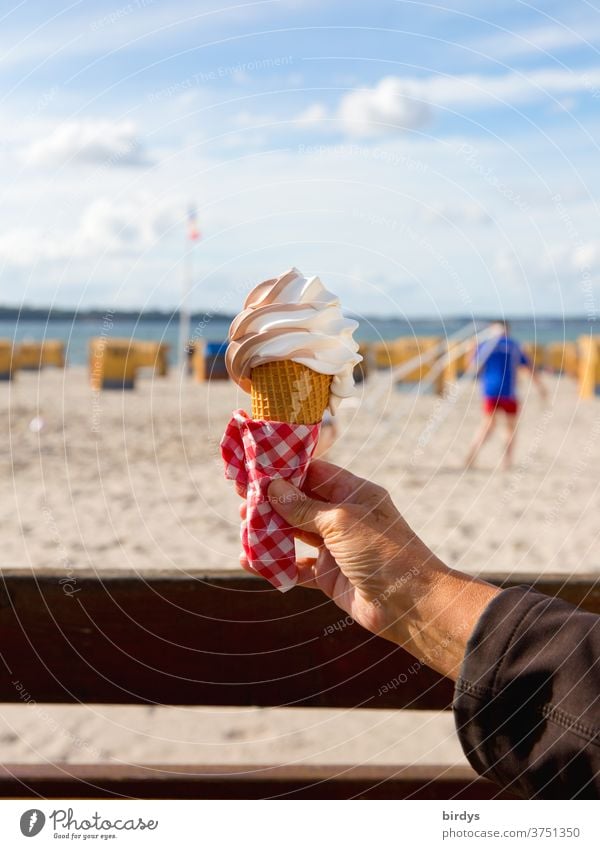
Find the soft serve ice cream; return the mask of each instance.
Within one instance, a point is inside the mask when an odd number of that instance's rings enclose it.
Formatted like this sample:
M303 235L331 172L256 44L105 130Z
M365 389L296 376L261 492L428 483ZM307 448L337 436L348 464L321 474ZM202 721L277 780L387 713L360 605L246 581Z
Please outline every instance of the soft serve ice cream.
M226 362L230 376L245 392L251 392L251 369L271 362L290 360L305 366L318 373L331 376L329 407L333 413L341 400L354 392L353 368L361 359L353 333L359 323L343 316L339 299L325 288L318 276L306 278L298 269L293 268L281 277L263 282L254 288L245 301L243 310L231 324Z
M241 529L242 544L249 569L267 579L279 590L286 591L296 584L298 573L295 552L294 531L274 508L268 496L269 483L279 477L301 489L318 441L324 413L328 406L332 413L341 399L351 394L353 389L353 367L361 360L352 334L358 323L343 317L338 298L326 290L318 277L305 277L295 268L280 277L260 284L249 294L242 311L231 324L226 360L228 371L234 381L251 394L252 416L242 410L235 410L220 443L226 477L236 483L237 491L246 497L246 510Z

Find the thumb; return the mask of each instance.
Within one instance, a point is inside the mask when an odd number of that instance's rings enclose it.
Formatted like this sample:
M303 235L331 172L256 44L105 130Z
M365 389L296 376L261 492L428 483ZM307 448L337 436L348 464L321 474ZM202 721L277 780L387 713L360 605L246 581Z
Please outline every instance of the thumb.
M312 499L291 483L282 479L274 479L268 487L269 500L276 512L280 515L292 526L303 530L322 535L325 529L327 515L333 511L337 505L330 504Z

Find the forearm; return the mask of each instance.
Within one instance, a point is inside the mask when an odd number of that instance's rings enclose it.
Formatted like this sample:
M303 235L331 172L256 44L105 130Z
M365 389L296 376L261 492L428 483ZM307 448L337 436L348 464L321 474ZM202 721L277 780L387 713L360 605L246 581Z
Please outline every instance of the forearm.
M432 555L423 561L407 592L390 599L394 609L392 617L395 623L391 633L385 635L402 646L422 662L444 675L456 680L465 654L467 643L482 612L499 590L490 584L447 567L436 556Z
M309 468L309 493L335 500L315 500L283 481L276 480L270 485L269 495L276 510L294 527L302 530L304 540L314 545L322 540L317 557L303 563L302 581L306 585L320 589L366 629L404 647L420 660L445 675L456 678L471 633L480 615L498 590L489 584L448 568L418 537L399 513L385 490L323 461L314 461Z
M535 369L531 368L531 377L532 381L535 385L537 390L542 398L546 398L546 387L538 372Z

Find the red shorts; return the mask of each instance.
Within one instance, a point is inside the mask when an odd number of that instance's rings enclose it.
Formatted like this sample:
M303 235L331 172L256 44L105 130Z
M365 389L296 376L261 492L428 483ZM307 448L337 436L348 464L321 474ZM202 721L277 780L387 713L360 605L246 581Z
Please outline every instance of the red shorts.
M497 410L502 410L508 415L515 415L518 411L518 404L517 399L505 397L494 398L490 397L485 397L483 400L484 413L491 415Z

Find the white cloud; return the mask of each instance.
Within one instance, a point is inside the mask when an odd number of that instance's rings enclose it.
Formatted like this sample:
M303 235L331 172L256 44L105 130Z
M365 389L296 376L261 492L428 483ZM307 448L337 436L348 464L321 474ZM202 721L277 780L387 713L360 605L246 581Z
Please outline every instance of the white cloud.
M600 34L600 29L587 21L585 26L578 25L578 29L565 25L551 24L513 32L503 32L486 39L478 41L475 46L481 51L494 58L523 55L540 52L556 53L576 46L582 48L588 43L594 42Z
M30 269L34 263L41 261L50 263L65 260L69 255L66 240L44 232L37 228L14 227L3 231L0 235L0 260L12 267Z
M101 164L115 166L138 166L146 163L142 147L134 124L130 121L117 122L84 120L67 122L58 126L46 137L33 142L23 151L22 158L26 164L36 166L56 166L67 163L90 164Z
M480 204L473 202L459 204L446 202L438 202L431 205L427 208L424 207L420 210L419 217L425 224L438 223L452 224L460 226L487 225L491 223L492 219L486 211Z
M395 131L423 127L429 122L433 106L467 111L480 108L494 108L504 105L520 105L550 98L556 99L559 103L568 104L569 99L564 96L586 91L593 93L600 90L600 68L594 67L577 73L567 70L548 69L530 72L526 75L513 71L500 75L473 74L446 76L438 75L420 78L386 76L373 87L361 87L343 96L331 114L338 119L342 127L349 135L371 137ZM316 103L309 106L296 119L305 125L315 124L327 117L327 112L321 104Z
M134 255L147 250L159 242L176 222L185 206L181 201L156 201L146 196L138 196L133 200L125 202L115 201L105 198L98 198L84 209L79 225L73 230L52 231L35 228L16 227L4 230L0 235L0 260L18 268L30 268L34 262L59 263L71 260L87 260L101 256L120 256Z
M451 107L463 108L498 105L495 101L516 105L541 100L548 96L554 97L587 90L592 86L600 84L600 68L595 67L581 73L575 73L569 70L546 70L532 71L525 74L514 71L501 75L481 75L477 74L447 77L435 76L412 82L419 96L430 103Z
M119 253L148 248L156 236L156 228L157 220L155 211L144 207L141 202L133 202L116 203L107 198L100 198L88 206L82 216L77 238L82 250L86 254L97 252Z
M385 77L372 88L359 88L344 96L340 102L337 114L345 130L355 136L370 136L393 130L418 128L428 123L430 115L428 106L414 95L414 86L410 86L402 79L395 77Z
M503 249L496 252L493 258L491 266L491 271L494 276L502 287L509 286L513 287L522 285L527 278L522 259L514 249Z
M328 117L328 111L324 105L319 103L316 103L311 105L298 115L296 119L297 122L302 125L309 126L320 123Z
M396 132L368 144L345 143L292 145L256 152L244 149L232 157L221 142L208 151L201 145L187 142L155 170L129 172L117 169L93 169L88 182L75 168L65 170L57 187L53 173L38 170L25 174L3 209L0 231L0 258L20 265L7 276L28 285L28 297L43 303L54 285L62 303L73 303L81 291L86 303L150 303L169 307L177 300L180 272L186 199L197 199L204 240L198 247L198 285L190 299L195 308L215 308L239 281L257 281L292 263L324 274L349 308L372 314L401 309L412 315L430 313L436 304L448 313L466 310L458 279L468 284L475 309L529 310L529 287L546 292L555 276L540 267L547 247L569 238L564 224L548 199L548 186L529 171L528 161L566 198L574 182L570 164L547 154L534 136L522 141L517 158L498 140L474 140L482 167L479 171L446 140ZM510 203L481 173L488 165L518 194L527 199L536 189L545 200L532 216ZM570 245L594 242L594 204L569 201L568 210L580 239ZM561 291L573 311L582 311L581 276L573 269L561 279ZM576 164L591 187L596 166L593 151L586 147ZM504 247L494 288L487 283L496 253ZM350 289L346 274L362 268L364 285ZM468 224L479 217L475 204L487 213L498 225ZM562 308L555 289L542 303L548 310ZM432 227L418 211L430 206L440 222ZM161 209L167 222L177 222L172 238L165 235ZM93 295L84 282L93 277L98 286ZM37 228L34 233L13 230L18 226ZM3 183L10 184L11 171L5 167ZM248 131L227 137L247 140ZM237 309L234 296L225 306Z
M576 245L572 242L558 241L549 244L543 256L542 268L546 273L561 275L571 279L573 275L581 272L586 269L596 269L600 263L600 242L580 240Z
M582 244L574 250L572 257L573 264L575 268L591 268L600 264L600 243L596 242L591 242Z

